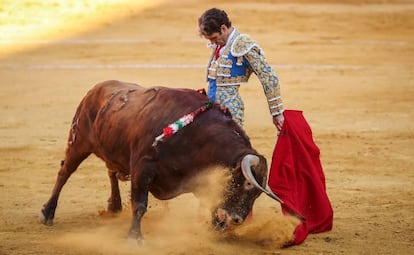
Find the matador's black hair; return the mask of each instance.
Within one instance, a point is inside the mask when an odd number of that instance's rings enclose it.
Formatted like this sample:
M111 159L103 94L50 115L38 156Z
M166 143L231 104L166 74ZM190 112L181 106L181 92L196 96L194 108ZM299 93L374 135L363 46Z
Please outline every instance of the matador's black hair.
M221 27L223 24L229 28L230 26L231 28L231 22L227 14L224 10L222 10L215 8L213 8L206 11L200 16L198 20L199 30L201 35L210 35L216 32L222 33L221 32Z

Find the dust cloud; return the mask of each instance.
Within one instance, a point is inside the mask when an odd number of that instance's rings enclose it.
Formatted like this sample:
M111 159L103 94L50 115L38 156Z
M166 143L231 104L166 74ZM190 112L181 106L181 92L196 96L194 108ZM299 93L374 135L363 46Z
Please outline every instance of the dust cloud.
M142 229L145 241L143 245L139 246L135 243L128 242L127 237L131 216L129 204L125 204L122 212L116 215L100 212L98 214L99 219L95 228L84 229L82 228L78 231L72 231L57 238L56 244L68 248L102 254L142 254L150 252L152 254L189 254L195 251L205 254L221 250L227 254L230 246L236 255L238 249L245 249L242 247L254 246L258 249L279 248L290 239L296 224L295 220L281 215L279 211L272 208L263 208L262 204L268 197L259 197L257 205L254 209L254 216L243 224L230 232L226 231L222 232L213 230L211 224L211 210L222 194L223 188L230 176L220 168L215 168L204 175L197 177L204 180L204 185L197 189L197 197L192 194L185 194L169 201L162 201L150 196L148 210L142 220Z

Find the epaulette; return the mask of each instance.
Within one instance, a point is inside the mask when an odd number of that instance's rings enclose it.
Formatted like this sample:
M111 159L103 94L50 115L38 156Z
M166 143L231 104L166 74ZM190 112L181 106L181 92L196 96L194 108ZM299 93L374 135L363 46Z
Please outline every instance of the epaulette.
M260 48L256 42L252 40L250 36L246 34L240 34L235 38L233 43L231 47L231 54L236 57L239 57L244 55L248 52L254 47L257 47L260 51L261 55L263 52L261 48Z

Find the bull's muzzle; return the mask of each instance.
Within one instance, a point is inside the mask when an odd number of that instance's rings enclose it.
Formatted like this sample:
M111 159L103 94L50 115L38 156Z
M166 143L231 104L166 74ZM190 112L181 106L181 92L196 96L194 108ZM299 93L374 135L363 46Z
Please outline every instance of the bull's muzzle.
M216 230L223 231L234 225L239 225L243 223L243 219L241 216L237 215L230 215L225 209L219 208L218 208L214 216L213 223L214 221L214 229Z

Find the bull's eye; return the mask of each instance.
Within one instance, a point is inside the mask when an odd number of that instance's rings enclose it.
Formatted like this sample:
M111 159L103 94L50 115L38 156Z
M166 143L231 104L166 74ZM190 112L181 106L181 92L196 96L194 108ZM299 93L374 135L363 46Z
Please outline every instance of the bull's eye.
M252 183L251 182L246 180L244 184L244 188L247 190L249 190L253 188L254 187Z

